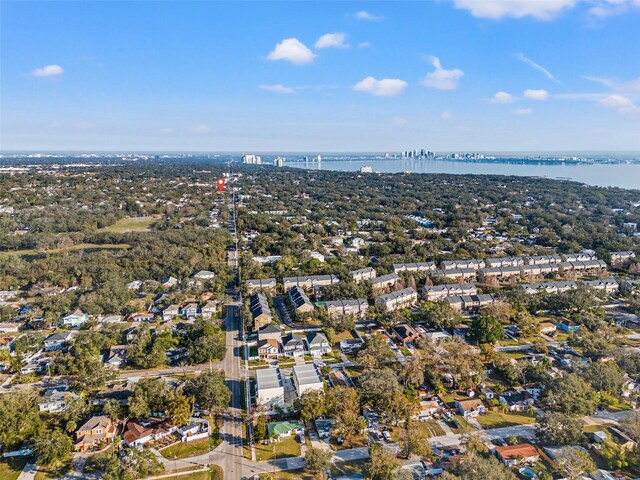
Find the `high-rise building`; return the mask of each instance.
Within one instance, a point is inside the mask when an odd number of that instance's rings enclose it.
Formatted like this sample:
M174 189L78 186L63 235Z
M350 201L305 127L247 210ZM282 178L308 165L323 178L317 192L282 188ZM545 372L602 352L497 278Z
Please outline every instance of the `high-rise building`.
M243 154L242 158L242 162L245 164L254 164L259 165L263 162L261 162L261 157L257 155L249 154Z
M278 157L274 159L273 164L274 166L279 167L283 167L285 163L285 158L283 157Z

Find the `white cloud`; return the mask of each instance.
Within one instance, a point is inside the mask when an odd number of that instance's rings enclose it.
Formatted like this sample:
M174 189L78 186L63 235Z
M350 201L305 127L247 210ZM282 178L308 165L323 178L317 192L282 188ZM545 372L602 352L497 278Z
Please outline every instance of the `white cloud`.
M441 115L441 119L445 121L447 121L451 120L452 116L450 112L446 111L444 111Z
M392 118L392 124L395 126L402 126L407 124L408 123L408 119L402 117L398 117L396 116Z
M458 81L464 74L463 70L457 69L445 70L447 69L442 68L440 60L438 57L433 57L431 61L433 66L435 67L435 71L429 73L421 83L423 86L436 88L442 90L452 90L457 88Z
M522 53L518 53L514 55L518 58L518 59L532 68L542 73L549 79L557 83L562 83L554 77L547 69L528 58Z
M162 128L159 132L163 135L171 135L175 133L175 129L170 127L166 127L168 128Z
M454 0L455 8L467 10L475 17L492 19L497 20L508 17L515 18L531 17L542 20L551 20L555 18L565 10L572 8L578 3L578 0Z
M599 101L600 104L607 107L615 108L621 113L636 113L640 112L640 110L637 105L634 104L632 100L627 97L617 94L613 94L602 98Z
M356 19L366 21L377 21L383 19L384 17L380 15L376 15L363 10L356 13L354 16Z
M315 46L316 49L331 48L337 48L341 49L350 47L350 45L346 43L347 36L345 33L337 32L332 33L328 33L323 35L316 41Z
M501 104L508 104L513 103L513 97L512 95L508 93L503 91L498 91L500 92L495 93L492 99L492 103Z
M45 77L61 75L64 70L60 65L53 64L55 65L48 65L44 67L34 69L31 73L32 76L37 77Z
M588 11L589 15L595 18L603 18L622 14L633 8L637 8L640 7L640 1L636 0L591 0L591 6Z
M368 76L354 85L352 90L370 93L375 96L396 96L400 94L404 91L408 84L404 81L400 79L387 79L387 78L378 80L371 76Z
M521 108L514 111L514 114L519 115L529 115L533 113L533 110L530 108Z
M523 94L525 98L532 100L541 101L547 100L549 96L549 92L543 89L526 89Z
M273 61L284 60L296 65L304 65L312 63L316 55L305 45L296 38L289 38L283 40L275 46L274 50L267 55L267 59Z
M632 106L633 102L628 98L618 94L614 94L603 98L600 100L600 104L610 107L623 108Z
M584 78L593 82L601 84L612 89L617 92L640 92L640 78L628 81L621 82L615 79L603 77L584 76Z
M194 133L201 135L204 135L209 133L210 132L210 128L206 125L202 124L197 126L193 129Z
M295 88L287 87L281 84L277 84L267 85L262 84L257 87L262 90L274 93L283 94L292 94L296 93Z
M362 42L358 43L358 48L368 48L372 45L370 43L365 41L366 42Z

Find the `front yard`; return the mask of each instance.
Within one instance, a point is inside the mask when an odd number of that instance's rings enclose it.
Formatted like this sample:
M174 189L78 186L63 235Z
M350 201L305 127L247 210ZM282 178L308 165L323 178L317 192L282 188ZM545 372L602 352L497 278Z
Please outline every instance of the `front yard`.
M22 470L27 463L29 457L25 456L18 457L14 457L2 459L0 462L0 478L4 480L16 480L20 474Z

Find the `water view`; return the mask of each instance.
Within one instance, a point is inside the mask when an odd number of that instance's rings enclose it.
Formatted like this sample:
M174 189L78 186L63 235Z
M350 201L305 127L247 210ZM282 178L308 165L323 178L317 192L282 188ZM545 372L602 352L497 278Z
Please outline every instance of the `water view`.
M545 163L527 164L510 162L492 161L483 162L477 161L435 160L387 159L370 159L336 160L324 160L320 163L314 162L288 162L286 166L319 170L358 171L365 166L371 166L374 172L391 173L410 171L414 173L483 174L530 176L577 181L590 185L640 189L640 163Z

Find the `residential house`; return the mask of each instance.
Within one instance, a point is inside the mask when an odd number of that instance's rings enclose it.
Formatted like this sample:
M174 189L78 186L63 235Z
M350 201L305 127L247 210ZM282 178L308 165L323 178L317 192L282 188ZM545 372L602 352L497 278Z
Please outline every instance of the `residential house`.
M178 279L172 276L171 276L164 278L161 282L162 286L167 289L174 288L176 287L178 283Z
M312 304L302 288L297 286L294 286L289 290L288 295L292 305L296 312L296 313L301 314L310 312L314 310L313 304Z
M484 266L485 263L484 260L476 259L469 259L465 260L459 260L445 261L441 262L441 269L472 269L476 271Z
M67 327L76 328L88 321L88 315L81 310L78 309L73 312L67 315L62 318L62 324Z
M62 350L72 342L75 334L72 332L60 332L49 335L43 342L45 351L57 351Z
M182 307L181 312L181 316L182 316L188 320L192 320L192 321L196 319L199 313L199 308L197 304L195 303L187 303L186 305Z
M402 308L406 308L411 306L417 302L417 294L413 288L409 287L404 289L379 296L375 298L375 305L380 308L386 309L388 311L393 311Z
M619 288L619 285L617 281L612 279L603 279L599 280L583 281L582 285L598 290L602 290L609 294L613 294L617 292Z
M423 274L427 274L435 270L436 266L435 262L421 262L417 263L405 263L393 264L393 271L398 274L403 272L412 273Z
M318 368L315 364L306 364L302 365L295 365L293 368L293 373L292 377L298 398L308 391L319 390L324 390L324 384L320 375Z
M215 277L215 273L211 271L206 270L202 270L193 275L193 278L197 280L213 280Z
M325 306L328 314L331 317L335 317L352 315L358 318L363 318L367 315L369 306L367 299L349 299L347 300L338 300L325 302Z
M309 289L326 286L333 285L339 282L339 278L335 275L309 275L311 276L289 277L284 277L283 279L284 291L288 290L294 287L306 288Z
M125 363L126 359L126 355L127 345L115 345L110 347L109 352L106 356L105 365L118 369Z
M497 281L501 282L519 280L521 273L521 267L517 266L508 266L504 267L495 267L483 268L478 271L478 277L482 282Z
M482 400L475 398L471 398L469 399L459 400L455 400L455 406L463 417L473 417L477 416L486 412L486 408Z
M536 294L540 293L553 294L561 293L577 288L577 283L572 281L558 281L554 282L536 283L519 285L517 288L523 290L528 294Z
M533 397L525 390L520 391L509 391L502 393L499 397L499 402L507 407L510 412L519 412L526 411L529 407L533 405L534 401Z
M276 406L280 408L284 407L284 385L279 367L272 368L260 369L256 370L256 390L257 394L256 399L257 406L271 411Z
M138 280L134 280L126 285L126 287L128 290L132 290L136 291L140 289L142 287L143 283L142 281Z
M152 322L155 318L153 313L149 312L139 312L130 315L129 320L132 322Z
M326 336L321 332L312 332L307 335L307 343L309 347L309 352L312 356L316 357L320 357L327 354L331 352L331 346Z
M131 447L148 446L155 441L162 439L172 434L176 429L176 427L163 421L143 426L135 422L131 422L127 423L126 429L123 435L123 441L126 446Z
M478 294L474 295L450 296L443 299L446 301L455 309L462 312L471 313L478 311L478 309L484 306L489 305L498 301L498 297L494 294Z
M619 251L617 252L611 252L610 254L611 262L612 266L619 267L635 259L635 253L631 251Z
M74 449L77 451L86 451L96 447L115 438L116 428L111 419L105 415L98 415L91 418L75 431L75 442Z
M170 321L174 319L179 316L180 312L180 309L178 305L173 304L165 308L162 312L162 317L163 321Z
M293 334L282 337L283 350L284 356L295 357L303 357L306 350L304 340L300 337Z
M336 420L332 418L315 418L314 423L316 430L320 439L327 439L331 437L331 431Z
M339 345L340 349L343 353L352 353L358 350L363 347L364 341L360 338L350 338L339 341Z
M261 327L258 331L258 339L261 340L269 339L273 339L279 342L281 339L283 331L279 326L271 323Z
M477 278L477 269L471 268L450 268L446 269L433 270L432 277L439 277L448 280L461 283L470 282L474 282Z
M524 443L522 444L504 446L497 446L495 449L496 456L503 464L509 467L525 463L535 463L540 459L540 455L537 449L532 445L528 443Z
M524 266L525 262L524 258L520 257L501 257L497 258L491 258L485 259L485 264L489 267L517 267Z
M260 290L265 291L275 291L277 287L276 278L269 278L265 279L250 279L245 282L249 294L253 293Z
M424 421L433 418L441 409L437 402L432 400L422 400L420 403L420 409L417 416L418 420Z
M39 411L41 412L56 413L65 411L69 406L70 402L78 398L78 395L73 392L67 391L67 387L54 387L56 388L47 389L44 393L42 399L39 403Z
M425 285L422 290L422 294L425 300L432 301L449 296L472 295L477 294L477 287L473 284L445 284L443 285Z
M408 324L404 323L403 324L399 324L391 328L392 335L395 340L399 343L405 345L413 342L417 339L419 335L418 331Z
M304 433L304 426L300 421L296 420L288 420L284 421L270 422L267 425L267 429L269 438L279 440L286 437L290 436L293 434L300 434Z
M279 346L277 340L269 338L263 340L259 340L257 344L258 356L261 360L268 360L277 359L279 355Z
M359 270L351 271L350 274L354 282L358 284L368 280L372 280L377 277L376 270L372 267L367 267Z
M204 319L210 319L215 315L217 314L218 310L218 306L216 302L211 300L210 300L205 303L205 305L201 307L201 314Z
M543 322L538 325L538 326L540 333L548 335L548 334L552 334L555 333L557 328L556 325L550 322Z
M576 323L569 319L564 318L559 321L558 321L556 325L557 329L558 329L566 333L575 332L576 332L580 329L580 325L577 325Z
M392 273L380 276L375 278L371 280L372 288L376 291L381 291L389 288L393 288L399 282L400 278L397 273Z
M528 265L539 265L558 264L562 262L562 257L558 255L544 255L540 256L533 256L525 257L525 260Z
M250 296L249 306L255 326L258 326L266 324L272 321L272 317L270 308L266 296L262 293L257 293Z

